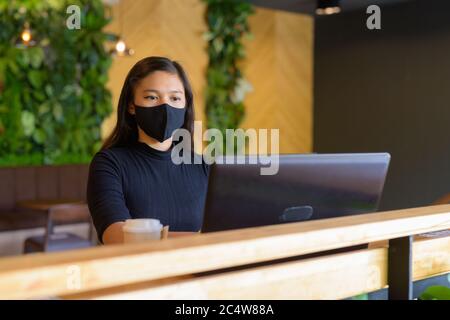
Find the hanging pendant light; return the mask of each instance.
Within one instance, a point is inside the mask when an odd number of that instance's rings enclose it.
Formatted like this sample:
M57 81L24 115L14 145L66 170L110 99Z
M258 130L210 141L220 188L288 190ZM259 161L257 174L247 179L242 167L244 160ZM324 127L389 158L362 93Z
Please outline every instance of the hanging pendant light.
M317 15L330 15L339 13L341 10L339 2L339 0L318 0L318 2L316 12Z
M21 36L22 41L24 44L29 43L32 37L31 35L31 31L27 22L25 25L24 31L23 29Z
M35 45L36 42L35 41L33 38L32 31L30 27L28 22L25 22L24 27L24 28L21 33L20 37L16 43L17 46L27 47Z
M116 42L114 49L113 48L112 53L117 55L118 56L130 56L134 54L134 50L130 48L128 48L125 42L122 38L118 38L120 39Z
M119 18L120 34L119 38L115 44L114 49L110 52L114 55L120 56L121 57L126 56L130 56L134 54L134 50L128 47L123 37L123 27L122 8L122 4L123 0L119 2Z

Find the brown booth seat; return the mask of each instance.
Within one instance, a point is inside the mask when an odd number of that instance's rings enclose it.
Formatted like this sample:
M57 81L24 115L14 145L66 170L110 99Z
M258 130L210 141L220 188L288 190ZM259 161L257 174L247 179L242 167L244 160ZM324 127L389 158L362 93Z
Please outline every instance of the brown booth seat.
M33 212L2 212L0 215L0 232L7 231L12 231L16 230L37 228L45 226L47 220L45 216L41 214L37 214ZM64 217L55 222L54 225L58 226L63 225L87 222L87 220L83 217L78 217L71 216L67 217Z
M86 187L88 172L88 164L81 165L43 166L13 167L4 167L0 168L0 232L42 227L46 226L47 219L46 215L42 214L42 210L35 210L27 208L20 208L18 204L29 201L46 201L51 198L54 201L64 202L64 199L68 199L80 201L85 201ZM85 214L67 214L66 216L60 215L54 223L56 225L63 225L89 221Z

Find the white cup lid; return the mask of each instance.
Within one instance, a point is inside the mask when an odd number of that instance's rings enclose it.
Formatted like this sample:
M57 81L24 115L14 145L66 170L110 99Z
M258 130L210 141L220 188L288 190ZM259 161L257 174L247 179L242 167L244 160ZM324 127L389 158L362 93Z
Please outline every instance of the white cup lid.
M158 219L127 219L124 226L123 227L123 231L126 232L144 233L147 232L160 232L163 227L163 226Z

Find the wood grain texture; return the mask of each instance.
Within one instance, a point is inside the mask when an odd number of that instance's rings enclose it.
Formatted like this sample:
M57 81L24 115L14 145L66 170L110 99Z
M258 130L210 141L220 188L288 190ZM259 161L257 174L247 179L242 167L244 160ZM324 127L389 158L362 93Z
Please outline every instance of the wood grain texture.
M246 41L247 58L243 64L243 71L255 90L247 95L245 102L247 115L242 127L247 128L278 128L280 132L280 153L303 153L312 151L312 103L313 65L313 19L309 16L273 10L257 8L255 15L250 17L250 26L254 39Z
M36 167L37 183L37 199L57 199L59 195L59 183L58 174L59 168L54 166L42 166Z
M416 241L414 244L413 269L414 279L420 280L429 277L430 274L442 274L450 272L450 236L449 236L431 240Z
M58 167L59 172L58 175L58 190L60 199L83 199L85 196L85 194L80 194L80 186L82 183L80 172L80 165L63 165Z
M378 248L311 259L295 262L284 263L209 276L199 278L175 279L119 288L106 289L91 293L63 297L69 299L241 299L343 299L356 295L382 289L388 286L387 268L388 258L388 248ZM429 239L413 244L413 279L417 280L450 272L450 237L439 239Z
M14 170L15 176L14 175L15 198L13 198L17 201L35 199L37 194L36 179L36 167L33 167L19 167Z
M386 273L386 249L372 249L349 254L343 254L327 257L294 262L283 263L208 276L198 278L194 277L186 279L173 279L161 281L156 281L123 287L100 290L82 294L65 296L64 299L202 299L339 299L365 292L373 291L383 287L387 284Z
M0 168L0 210L5 211L9 211L14 209L15 203L15 169L11 168Z
M435 206L392 211L299 223L245 229L195 235L142 244L108 246L60 253L42 254L11 258L0 260L0 298L32 297L56 294L67 294L172 277L279 259L371 242L434 231L450 229L450 205ZM68 271L74 265L80 272L80 288L75 290L67 287ZM436 263L437 268L446 269L447 261L440 266ZM446 250L448 243L443 241L440 245ZM421 265L419 269L426 273L426 266Z

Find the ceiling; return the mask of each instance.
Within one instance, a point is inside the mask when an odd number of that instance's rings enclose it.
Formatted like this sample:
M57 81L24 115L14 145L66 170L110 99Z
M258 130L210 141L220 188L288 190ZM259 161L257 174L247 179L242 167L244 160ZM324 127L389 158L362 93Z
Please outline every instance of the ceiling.
M245 0L258 6L281 10L310 14L314 14L316 8L317 2L316 0ZM367 8L369 5L374 4L381 6L389 5L404 2L411 1L409 0L342 0L340 1L342 12L350 11L359 10Z

